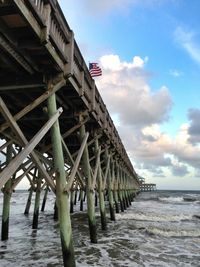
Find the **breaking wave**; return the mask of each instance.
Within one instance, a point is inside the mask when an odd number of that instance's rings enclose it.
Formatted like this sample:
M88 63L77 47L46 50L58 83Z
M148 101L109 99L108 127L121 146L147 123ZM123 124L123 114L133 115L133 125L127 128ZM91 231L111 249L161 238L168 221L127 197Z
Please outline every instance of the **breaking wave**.
M167 237L200 237L200 229L187 229L189 230L183 229L178 229L180 228L174 229L166 229L150 227L146 229L146 232L151 235L157 235Z
M159 197L159 201L161 202L172 203L180 203L189 202L193 202L197 201L197 199L193 197Z
M122 219L142 221L162 222L175 222L191 220L192 219L192 215L180 214L171 215L167 214L155 214L151 212L152 213L142 213L137 212L137 213L133 214L135 213L116 214L117 218L118 219Z
M172 203L179 202L183 202L184 201L183 197L161 197L160 196L159 201L164 202L168 202Z

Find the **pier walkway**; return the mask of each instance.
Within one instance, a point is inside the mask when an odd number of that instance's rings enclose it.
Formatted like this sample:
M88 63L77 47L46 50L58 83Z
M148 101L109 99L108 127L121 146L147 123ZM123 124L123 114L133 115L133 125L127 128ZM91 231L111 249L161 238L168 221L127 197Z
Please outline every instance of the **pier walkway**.
M4 240L8 239L9 229L9 211L11 195L13 191L22 179L28 179L30 184L29 195L25 212L28 215L32 195L35 191L35 203L32 229L37 229L38 223L40 196L41 190L45 190L45 197L50 189L56 194L55 208L58 212L64 266L73 267L75 263L70 216L70 202L72 207L76 191L80 192L80 201L84 201L82 196L86 193L90 239L93 244L97 242L97 232L95 216L95 195L98 196L102 226L103 230L107 229L104 195L108 195L110 211L110 219L115 221L115 211L119 213L119 207L129 206L136 192L140 187L138 179L112 120L93 80L90 75L88 69L70 28L62 12L57 0L0 0L0 150L1 156L0 171L0 187L3 193L3 205L1 239Z

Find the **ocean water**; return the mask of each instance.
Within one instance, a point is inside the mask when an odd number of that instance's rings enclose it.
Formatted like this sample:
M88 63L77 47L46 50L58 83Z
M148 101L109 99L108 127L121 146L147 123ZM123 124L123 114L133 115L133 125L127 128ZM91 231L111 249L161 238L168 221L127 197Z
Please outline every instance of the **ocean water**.
M164 266L169 267L200 266L200 192L162 191L140 193L130 207L124 212L116 215L116 222L110 222L108 213L108 229L106 232L101 230L98 209L96 213L98 228L98 244L90 244L89 237L86 212L79 212L79 202L75 208L76 210L72 216L73 233L77 267L101 266L102 267L124 267L147 266ZM62 266L62 259L58 223L53 220L53 214L54 198L53 194L49 194L47 204L45 211L40 213L39 222L39 230L31 230L33 209L33 204L28 217L23 214L28 194L27 192L15 192L12 197L11 206L10 225L9 240L4 242L0 241L0 267L7 267L15 266L22 267L28 266L43 267ZM0 210L2 210L2 192L0 195Z

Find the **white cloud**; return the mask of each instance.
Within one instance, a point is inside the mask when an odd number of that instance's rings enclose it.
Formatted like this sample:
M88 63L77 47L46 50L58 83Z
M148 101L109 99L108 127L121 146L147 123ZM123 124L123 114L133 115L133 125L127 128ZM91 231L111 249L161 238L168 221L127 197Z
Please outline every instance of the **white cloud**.
M190 142L191 135L195 134L194 124L199 120L199 110L191 110L188 115L191 122L180 125L179 131L174 139L167 134L162 132L159 125L169 119L169 113L173 104L169 91L165 86L161 86L158 91L153 92L149 84L150 75L145 70L145 64L149 61L138 56L133 58L132 62L121 61L118 55L105 55L100 60L103 71L103 76L97 80L97 86L110 112L117 119L118 123L117 128L124 144L137 172L152 174L152 177L161 177L173 175L177 178L185 179L186 176L189 176L189 172L194 174L200 167L200 147Z
M181 27L177 27L174 33L175 37L175 40L180 44L193 60L200 64L200 44L196 43L195 40L195 35L196 35L193 31L189 31Z
M161 133L158 124L168 120L169 116L169 112L172 106L172 100L167 89L164 85L157 92L152 92L148 82L150 76L144 69L145 65L148 61L148 57L143 59L138 56L133 58L132 62L121 61L118 55L105 55L100 60L103 71L103 76L97 80L97 85L104 100L109 110L118 119L118 130L123 141L133 161L137 163L143 163L147 168L155 169L155 166L167 166L171 165L171 159L165 156L165 152L166 146L169 147L168 143L172 144L168 136ZM160 169L160 176L162 172Z
M133 61L132 66L138 68L136 67L140 68L144 67L144 64L148 62L148 57L145 57L144 60L139 57L140 56L135 56L134 58L133 56Z
M122 124L130 125L135 127L136 125L145 126L157 123L160 123L169 119L168 112L171 109L172 101L167 88L164 86L157 91L153 93L148 84L149 74L143 69L148 60L148 56L143 59L138 56L133 58L132 62L121 61L118 55L106 55L100 58L101 65L103 70L103 77L97 81L98 86L101 90L101 93L106 103L108 103L109 111L114 114L117 114Z
M110 55L106 55L101 57L100 60L101 64L103 68L103 69L107 70L116 71L121 71L124 69L141 68L143 68L146 62L147 63L148 61L148 57L145 57L143 60L142 58L138 56L134 56L131 63L125 61L123 62L122 63L118 55L114 55L112 54Z

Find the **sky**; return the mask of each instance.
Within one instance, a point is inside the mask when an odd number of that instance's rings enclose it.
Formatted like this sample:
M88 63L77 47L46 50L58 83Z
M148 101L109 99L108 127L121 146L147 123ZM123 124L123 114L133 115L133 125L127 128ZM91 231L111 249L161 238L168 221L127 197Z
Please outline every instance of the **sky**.
M72 1L58 0L70 27L74 32L75 38L80 48L86 62L98 62L102 69L103 75L95 79L99 91L113 120L134 167L138 174L146 178L146 182L156 183L159 189L189 189L200 190L200 74L200 23L199 16L200 0L112 0L108 1L76 0Z

